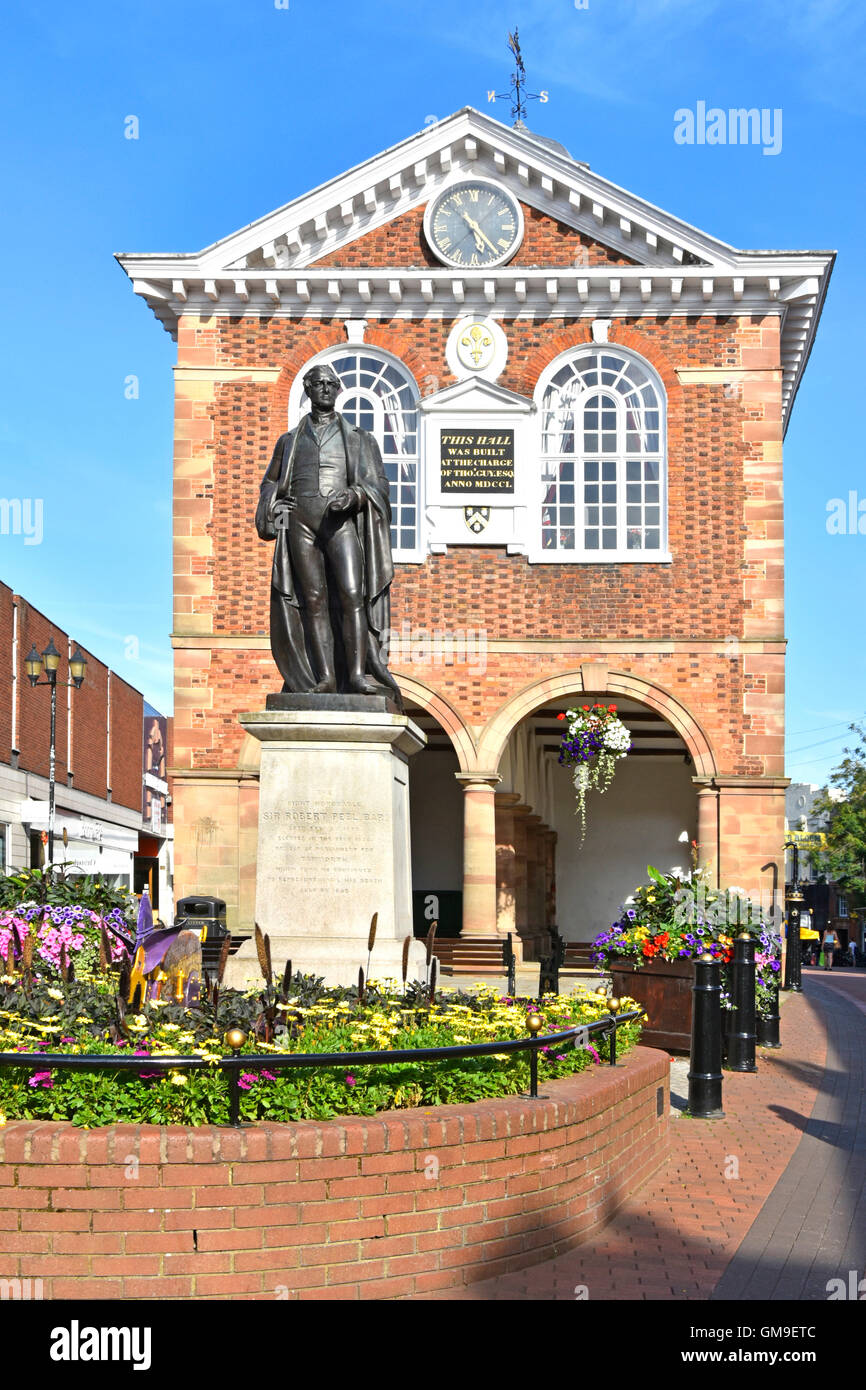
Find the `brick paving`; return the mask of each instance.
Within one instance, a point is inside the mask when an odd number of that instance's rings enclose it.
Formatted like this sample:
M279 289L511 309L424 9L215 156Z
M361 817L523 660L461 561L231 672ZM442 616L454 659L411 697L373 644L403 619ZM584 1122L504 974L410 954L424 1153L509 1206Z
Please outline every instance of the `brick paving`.
M672 1153L669 1163L626 1202L599 1238L558 1258L517 1273L474 1284L448 1298L478 1300L610 1300L826 1298L826 1280L854 1268L863 1275L866 1258L866 1111L863 1044L866 1033L866 972L849 970L829 972L805 970L803 995L783 998L781 1051L759 1049L757 1074L724 1073L724 1120L672 1119Z

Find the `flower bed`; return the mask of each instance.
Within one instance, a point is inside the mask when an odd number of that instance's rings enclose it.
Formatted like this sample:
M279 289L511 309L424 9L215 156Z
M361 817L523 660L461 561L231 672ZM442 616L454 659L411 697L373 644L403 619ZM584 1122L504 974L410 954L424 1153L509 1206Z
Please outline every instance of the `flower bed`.
M124 1122L169 1123L227 1123L229 1100L220 1066L225 1028L239 1025L249 1034L243 1050L252 1054L325 1053L442 1047L526 1037L527 1002L501 997L491 988L436 994L421 984L402 989L369 981L362 990L325 988L321 980L297 975L277 988L270 980L263 991L208 991L197 1008L157 999L146 1002L136 1014L125 1009L115 969L109 963L92 974L65 981L47 966L0 977L0 1052L200 1057L215 1064L209 1069L163 1074L35 1068L30 1076L10 1067L0 1069L0 1117L65 1120L88 1127ZM527 1053L354 1067L274 1071L259 1066L241 1074L240 1118L245 1121L319 1119L408 1107L470 1101L515 1094L530 1084ZM580 988L569 996L547 996L539 1006L545 1033L594 1022L608 1013L603 997ZM540 1050L540 1080L557 1079L587 1070L609 1057L609 1043L601 1040L587 1046ZM621 1056L636 1042L640 1025L636 1019L619 1026L618 1051Z

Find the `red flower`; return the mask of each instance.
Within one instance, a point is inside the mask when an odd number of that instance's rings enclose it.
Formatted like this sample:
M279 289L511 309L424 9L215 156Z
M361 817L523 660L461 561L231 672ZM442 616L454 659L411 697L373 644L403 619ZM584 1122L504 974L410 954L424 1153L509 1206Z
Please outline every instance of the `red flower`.
M581 705L582 710L587 711L591 708L587 705L583 705L582 707Z
M556 716L559 721L564 720L566 716L565 715L564 713L560 712Z
M648 941L644 941L642 948L642 952L646 958L653 958L657 952L657 947Z
M609 711L614 711L615 713L616 708L615 704L611 704L607 707Z
M669 934L667 932L656 935L655 939L655 944L659 947L664 947L668 944L669 938Z

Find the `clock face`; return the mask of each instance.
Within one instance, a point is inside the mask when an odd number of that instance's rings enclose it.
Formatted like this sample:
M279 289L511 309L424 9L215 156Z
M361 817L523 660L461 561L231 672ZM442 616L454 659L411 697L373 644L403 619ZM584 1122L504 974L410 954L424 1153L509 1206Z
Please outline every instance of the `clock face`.
M500 265L511 258L522 240L523 220L519 203L508 193L495 185L476 180L466 180L450 187L438 195L428 206L425 218L425 230L428 241L435 252L447 265L462 269L485 268Z

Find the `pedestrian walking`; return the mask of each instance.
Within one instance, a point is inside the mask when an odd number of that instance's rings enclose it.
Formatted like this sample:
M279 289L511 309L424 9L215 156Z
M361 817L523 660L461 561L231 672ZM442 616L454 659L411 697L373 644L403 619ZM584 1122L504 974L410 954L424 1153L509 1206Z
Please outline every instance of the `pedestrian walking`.
M834 929L829 928L823 933L822 944L823 966L825 970L831 969L833 964L833 955L838 943L837 935Z
M848 945L848 952L850 959L850 963L852 967L855 967L857 963L857 949L855 941L852 935Z

